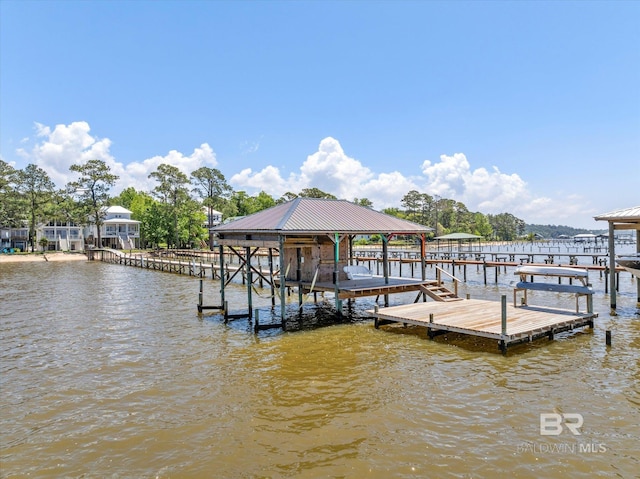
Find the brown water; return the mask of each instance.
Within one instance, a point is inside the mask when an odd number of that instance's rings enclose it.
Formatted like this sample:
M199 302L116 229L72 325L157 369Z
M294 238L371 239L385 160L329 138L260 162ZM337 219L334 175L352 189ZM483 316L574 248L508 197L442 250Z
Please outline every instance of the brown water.
M293 331L269 330L254 336L246 319L224 325L219 316L197 316L198 280L189 277L94 262L52 263L0 264L0 385L1 477L211 478L298 477L410 478L417 477L489 478L588 477L640 477L640 318L635 301L635 280L623 275L617 316L611 318L603 280L594 277L594 309L601 314L593 331L586 329L516 347L505 357L499 354L496 344L480 339L445 336L430 342L418 328L375 330L368 319L313 329L314 324L326 322L333 304L330 296L318 314L310 304L301 319L290 324ZM579 437L564 427L560 436L540 435L540 413L578 413L585 419ZM499 294L511 294L513 277L502 276L498 285L485 286L475 277L462 287L461 295L499 300ZM244 288L227 289L227 299L240 310L247 300ZM217 283L206 281L206 304L215 303ZM263 318L270 303L263 293L253 299ZM555 304L565 301L556 295L534 295L535 299ZM356 312L372 307L372 300L357 300ZM613 348L605 347L605 329L613 330ZM392 295L395 304L414 299Z

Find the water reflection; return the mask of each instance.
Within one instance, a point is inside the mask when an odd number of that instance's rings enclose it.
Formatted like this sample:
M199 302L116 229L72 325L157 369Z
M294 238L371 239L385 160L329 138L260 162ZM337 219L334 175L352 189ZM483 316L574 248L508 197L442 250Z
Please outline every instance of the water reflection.
M267 330L255 336L247 319L224 324L220 315L196 315L198 281L188 277L99 263L0 265L1 336L0 373L3 477L364 477L494 477L508 474L518 477L634 477L638 467L640 408L640 324L635 304L626 302L636 283L626 284L621 293L619 316L609 317L607 297L597 292L593 307L600 313L595 329L570 333L517 347L506 358L498 353L496 345L472 338L442 336L430 342L419 328L375 330L365 314L374 301L355 301L355 320L330 325L334 309L330 298L320 308L308 303L286 330ZM550 412L578 412L584 415L584 436L540 437L539 414ZM501 275L498 286L469 282L461 288L475 298L490 299L510 289L511 276ZM607 452L590 454L551 452L529 447L550 444L576 445L578 441L604 444ZM241 307L247 292L240 286L227 290L229 301ZM271 310L269 297L253 297L262 314ZM604 329L613 330L613 348L604 346ZM565 299L540 295L535 300L552 304ZM206 292L215 303L215 284L208 281ZM396 305L409 298L392 297ZM296 317L294 300L288 307Z

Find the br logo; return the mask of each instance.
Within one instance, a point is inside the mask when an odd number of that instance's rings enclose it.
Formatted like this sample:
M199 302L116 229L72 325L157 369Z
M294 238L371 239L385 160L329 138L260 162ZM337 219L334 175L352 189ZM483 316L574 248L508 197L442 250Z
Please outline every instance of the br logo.
M580 429L584 421L582 415L577 413L567 413L563 414L553 413L540 413L540 434L544 436L556 436L560 435L565 427L574 435L581 435Z

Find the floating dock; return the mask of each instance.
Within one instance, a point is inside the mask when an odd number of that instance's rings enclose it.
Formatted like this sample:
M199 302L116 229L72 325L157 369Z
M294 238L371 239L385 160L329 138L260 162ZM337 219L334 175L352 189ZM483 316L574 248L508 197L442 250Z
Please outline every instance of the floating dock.
M593 328L593 321L599 314L591 312L578 314L574 311L533 306L522 306L516 307L506 302L506 296L502 296L502 301L495 301L468 299L452 302L428 302L408 304L366 311L374 317L376 329L383 324L394 323L410 324L427 327L429 337L448 332L455 332L463 334L488 338L497 340L500 350L504 353L509 346L534 340L545 336L552 340L557 333L588 325Z

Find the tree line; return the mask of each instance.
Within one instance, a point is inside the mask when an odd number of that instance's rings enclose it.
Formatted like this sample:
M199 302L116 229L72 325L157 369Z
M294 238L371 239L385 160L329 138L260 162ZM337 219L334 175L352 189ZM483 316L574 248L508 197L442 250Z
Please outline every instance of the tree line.
M147 176L157 184L151 191L138 191L130 186L115 196L109 195L118 178L104 161L95 159L69 167L78 177L59 190L46 171L31 163L21 170L15 169L5 161L0 160L0 226L16 227L29 226L29 244L33 252L36 226L44 222L57 221L80 225L95 224L98 231L97 243L101 245L100 230L105 218L105 208L114 204L132 210L132 219L140 221L140 238L142 247L202 247L208 240L208 232L205 225L213 223L214 210L221 212L224 218L245 216L299 197L337 199L336 197L317 188L306 188L298 193L288 192L277 199L263 191L252 197L244 191L234 191L217 168L202 167L187 175L174 166L163 163ZM481 236L486 239L513 240L523 235L526 225L523 221L508 213L489 215L471 211L461 202L412 190L401 199L401 208L385 208L382 212L433 228L433 236L456 232L464 232ZM353 202L373 209L373 204L368 198L353 198Z

